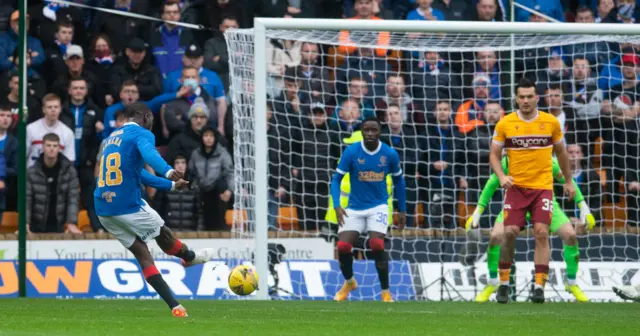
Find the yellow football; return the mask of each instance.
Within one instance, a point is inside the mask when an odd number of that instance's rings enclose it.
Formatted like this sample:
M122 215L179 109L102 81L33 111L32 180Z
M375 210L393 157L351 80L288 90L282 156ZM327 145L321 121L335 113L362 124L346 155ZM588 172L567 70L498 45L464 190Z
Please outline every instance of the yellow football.
M236 294L242 296L250 295L252 293L258 288L258 275L253 267L245 265L239 265L232 269L229 275L228 282L229 289Z

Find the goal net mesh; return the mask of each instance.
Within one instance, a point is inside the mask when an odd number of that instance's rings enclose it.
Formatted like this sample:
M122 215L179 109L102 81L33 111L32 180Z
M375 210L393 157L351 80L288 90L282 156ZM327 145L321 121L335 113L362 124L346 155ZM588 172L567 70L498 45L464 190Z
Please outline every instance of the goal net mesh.
M226 31L225 35L228 47L234 128L235 206L232 231L240 238L252 238L255 220L268 221L270 239L291 237L320 238L335 242L337 229L329 212L329 185L342 151L358 137L353 136L361 120L374 115L384 123L382 139L399 152L407 184L408 224L402 231L391 224L386 245L389 252L392 290L399 299L470 300L487 282L486 250L491 227L502 207L502 190L497 191L484 211L479 229L466 232L463 225L479 202L479 194L490 175L489 148L496 121L514 109L513 82L524 76L536 81L540 109L556 115L564 130L576 179L597 222L594 231L585 232L576 203L563 198L560 184L556 190L558 201L578 233L581 265L577 283L594 299L608 299L611 285L622 285L633 281L620 262L638 261L638 157L638 113L640 109L640 60L633 51L640 43L639 36L443 34L352 31L267 30L266 50L255 51L253 30ZM533 235L530 228L522 231L517 243L515 287L520 298L528 296L533 266ZM552 234L551 273L546 295L550 299L570 299L564 288L566 276L562 240ZM355 267L356 277L369 277L351 299L379 299L379 288L373 262L361 262ZM267 106L254 107L254 57L267 64ZM254 122L256 113L268 113L268 153L254 152ZM255 180L256 160L268 160L269 181ZM255 199L255 183L269 183L269 199ZM255 202L268 202L269 218L255 218ZM368 253L364 236L354 251L355 258L366 260ZM333 279L338 289L342 275L334 268L321 274L323 280ZM290 289L281 289L280 297L290 297ZM330 290L317 295L330 300ZM343 197L349 194L343 185Z

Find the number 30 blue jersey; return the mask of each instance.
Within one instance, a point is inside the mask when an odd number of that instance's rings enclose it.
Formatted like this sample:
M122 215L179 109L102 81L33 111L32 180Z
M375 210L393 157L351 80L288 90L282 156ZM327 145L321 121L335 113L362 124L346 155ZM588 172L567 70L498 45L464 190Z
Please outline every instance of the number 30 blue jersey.
M173 184L170 180L158 178L147 173L144 169L145 162L157 172L165 176L171 169L157 151L155 147L155 137L151 132L135 123L129 122L114 132L107 138L99 164L99 172L94 197L95 209L98 216L116 216L139 212L143 204L140 188L141 181L146 184L157 188L167 190L171 189Z
M363 143L359 142L351 145L345 150L339 163L331 185L331 193L334 204L339 205L340 184L344 175L350 174L351 191L347 208L355 210L367 210L380 205L386 205L389 197L387 190L386 176L391 173L394 183L394 195L398 200L399 211L404 212L406 208L406 188L400 164L398 153L391 147L381 142L376 150L371 152L366 149Z

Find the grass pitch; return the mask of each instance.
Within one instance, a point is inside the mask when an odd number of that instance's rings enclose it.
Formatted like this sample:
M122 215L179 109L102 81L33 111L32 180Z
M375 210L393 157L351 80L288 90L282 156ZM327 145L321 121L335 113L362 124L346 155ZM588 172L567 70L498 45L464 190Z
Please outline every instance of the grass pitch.
M29 299L2 299L0 303L2 314L0 321L0 335L30 335L63 336L83 335L152 336L171 335L183 336L200 335L368 335L457 335L461 336L478 335L545 335L599 335L640 335L640 304L620 303L547 303L539 306L529 303L511 303L506 305L465 303L405 302L386 304L379 302L346 302L342 303L311 301L283 302L227 301L183 301L191 317L185 319L173 318L164 303L160 301L124 301Z

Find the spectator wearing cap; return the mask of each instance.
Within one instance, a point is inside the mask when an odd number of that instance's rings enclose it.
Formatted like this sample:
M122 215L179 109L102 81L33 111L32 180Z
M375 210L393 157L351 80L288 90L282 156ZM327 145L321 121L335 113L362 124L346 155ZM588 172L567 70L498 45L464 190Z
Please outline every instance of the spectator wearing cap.
M18 26L19 13L16 9L11 15L10 20L10 30L0 33L0 71L5 71L11 69L13 60L12 55L18 44ZM46 59L46 55L40 40L28 34L26 38L27 42L27 47L30 51L32 66L36 68L43 64ZM29 17L27 14L27 33L29 28Z
M195 42L190 30L172 23L166 22L160 24L154 29L149 38L149 43L155 66L156 66L164 78L171 72L179 69L186 47ZM181 18L180 6L178 0L168 0L162 6L161 20L179 22Z
M232 196L232 190L234 187L234 178L232 158L224 146L219 143L220 135L212 127L206 126L202 128L201 139L199 146L192 151L188 161L191 181L199 190L202 203L205 230L228 230L225 219L225 214Z
M414 126L412 121L403 120L402 109L399 105L391 103L386 106L385 117L385 124L382 129L381 140L396 150L400 158L400 162L407 186L407 220L406 227L414 227L414 216L417 204L418 194L417 181L416 177L419 154L418 140Z
M201 131L208 123L210 112L208 107L201 99L197 99L197 101L189 108L187 116L189 121L188 125L184 127L182 131L173 137L169 143L167 157L168 161L172 161L179 154L184 154L188 162L190 160L190 156L194 150L200 147L201 143ZM216 142L225 147L229 146L225 138L216 134Z
M123 82L127 80L133 80L138 87L141 100L150 100L159 95L162 91L162 78L158 69L154 66L145 62L145 58L147 50L147 45L141 38L134 38L129 43L125 51L127 61L123 64L116 64L113 68L110 82L111 86L110 88L112 96L116 97Z
M623 79L621 83L610 88L605 94L602 106L602 114L611 115L623 115L632 119L637 117L640 112L640 81L638 77L640 70L640 57L633 53L628 53L623 55L622 60L622 71Z
M151 29L149 25L148 21L136 18L130 16L104 12L97 12L90 29L97 34L106 34L113 44L113 53L117 55L123 52L128 42L137 37L142 37L147 35ZM150 15L150 5L148 0L115 0L111 2L107 2L106 7L109 9L114 9L118 11L146 15Z
M528 8L535 10L555 19L560 22L565 22L564 11L560 0L518 0L518 3ZM516 21L521 22L529 22L530 17L531 13L521 8L515 7L515 13Z
M163 124L169 132L169 134L175 134L183 130L188 119L186 117L190 107L194 105L196 101L199 101L207 106L208 124L217 129L220 133L224 135L224 120L226 112L226 101L224 97L216 99L212 98L200 85L200 79L198 69L191 67L184 67L182 70L181 87L188 88L188 94L167 104L162 113Z
M322 103L316 102L311 104L309 108L305 108L303 113L303 127L293 129L291 148L292 156L293 175L297 182L294 187L295 194L300 196L295 199L298 215L303 228L307 230L317 230L324 226L324 215L329 203L329 184L331 180L331 175L336 166L336 160L340 155L340 148L337 133L329 131L327 119L326 108Z
M226 98L226 93L221 79L216 72L210 70L203 67L204 60L203 51L197 44L192 44L186 48L184 55L182 58L182 66L178 69L168 74L163 82L163 92L177 92L182 84L182 67L191 67L198 69L200 80L200 86L212 97L216 100Z
M104 104L104 88L96 84L99 83L97 76L85 69L85 62L84 53L81 47L77 45L70 45L67 49L64 58L66 68L64 72L57 75L51 87L53 92L64 100L68 99L68 89L71 78L79 77L85 79L89 91L88 93L94 102L100 102Z
M455 123L458 128L458 131L462 134L466 134L473 130L480 125L484 125L483 114L487 103L489 99L490 89L490 80L488 76L479 73L473 80L473 98L466 100L458 109L455 118Z
M57 30L55 34L55 40L53 45L46 49L47 60L45 62L42 71L47 81L47 85L51 86L51 85L57 76L67 71L67 68L64 59L68 47L70 46L74 36L73 24L67 21L63 21L57 25Z

